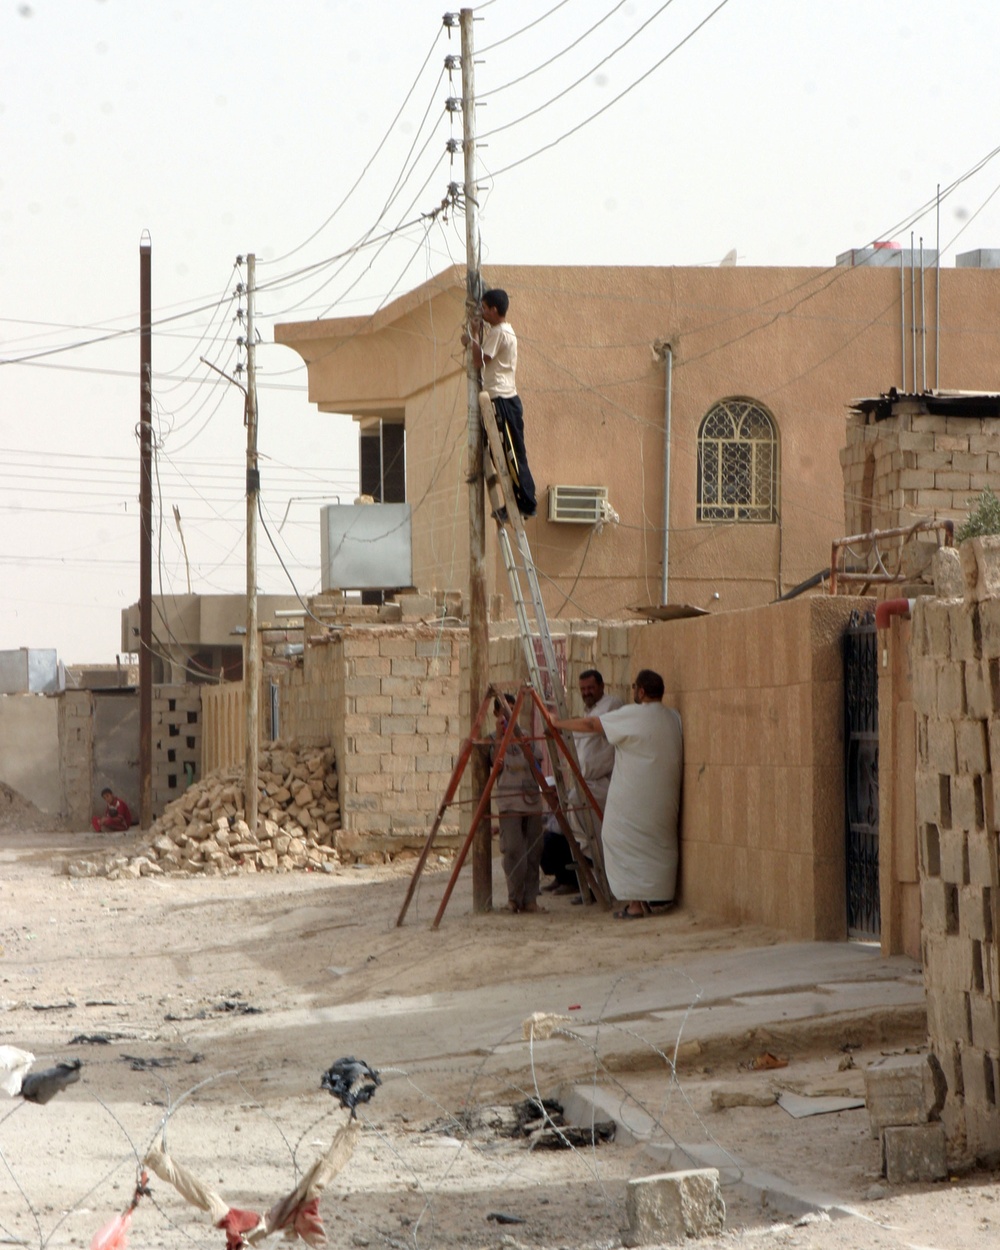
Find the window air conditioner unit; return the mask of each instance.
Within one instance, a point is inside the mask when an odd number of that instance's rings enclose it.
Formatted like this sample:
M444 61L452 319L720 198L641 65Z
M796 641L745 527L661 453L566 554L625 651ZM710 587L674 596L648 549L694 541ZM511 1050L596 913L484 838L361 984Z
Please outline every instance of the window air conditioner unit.
M548 496L548 521L553 522L595 525L608 519L608 491L606 487L593 486L554 485L549 487Z

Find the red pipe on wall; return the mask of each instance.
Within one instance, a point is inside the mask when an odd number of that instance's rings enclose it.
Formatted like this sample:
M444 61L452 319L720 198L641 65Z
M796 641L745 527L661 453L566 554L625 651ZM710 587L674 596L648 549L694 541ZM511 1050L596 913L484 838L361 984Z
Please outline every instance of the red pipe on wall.
M875 624L877 630L887 629L892 616L898 616L909 617L914 600L903 598L884 600L877 604L875 614Z

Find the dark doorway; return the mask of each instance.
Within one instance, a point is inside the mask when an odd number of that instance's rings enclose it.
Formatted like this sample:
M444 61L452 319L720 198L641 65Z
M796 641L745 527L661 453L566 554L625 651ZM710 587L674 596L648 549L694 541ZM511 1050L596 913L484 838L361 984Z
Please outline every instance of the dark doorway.
M849 937L876 941L880 936L879 835L878 645L873 613L859 614L856 610L851 615L844 637L846 864L847 926Z

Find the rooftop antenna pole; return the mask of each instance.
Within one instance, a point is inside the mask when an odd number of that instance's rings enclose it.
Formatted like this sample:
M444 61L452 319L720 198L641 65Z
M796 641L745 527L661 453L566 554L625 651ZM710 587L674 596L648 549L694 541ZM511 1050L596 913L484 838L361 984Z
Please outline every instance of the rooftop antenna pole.
M148 232L144 231L140 243L140 507L139 686L140 690L139 723L139 811L140 827L145 830L152 824L152 502L151 339L151 241Z
M901 383L900 390L902 394L906 392L906 347L905 302L904 253L900 248L900 298L901 320Z
M489 683L489 625L486 605L484 439L479 407L480 378L470 344L466 353L468 413L469 548L469 710L470 724L482 702ZM482 291L476 162L473 8L460 10L464 178L467 266L466 318L470 327L478 321ZM492 843L489 822L481 822L472 847L473 911L486 912L492 909ZM470 773L473 809L486 788L490 769L483 749L472 751Z
M939 389L940 385L939 369L940 363L940 263L941 256L940 249L940 184L937 184L936 209L936 273L935 288L936 310L935 351L935 390Z
M927 386L926 341L925 302L925 272L923 239L921 235L919 242L920 256L920 314L921 318L920 325L922 362L921 369L921 386L922 392L926 392Z
M916 306L916 283L914 237L915 232L911 231L910 263L911 289L911 320L913 393L917 393L917 361L916 357L917 345Z

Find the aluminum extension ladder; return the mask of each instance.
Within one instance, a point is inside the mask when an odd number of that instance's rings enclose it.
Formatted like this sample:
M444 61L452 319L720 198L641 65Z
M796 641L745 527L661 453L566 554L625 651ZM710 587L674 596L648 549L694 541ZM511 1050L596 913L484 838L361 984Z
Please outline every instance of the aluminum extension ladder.
M486 483L504 565L506 570L530 683L543 703L555 710L558 719L569 717L566 692L558 664L536 569L517 504L492 401L485 391L479 393L479 407L492 458L492 471L486 466ZM592 811L581 798L580 816L588 833L596 877L610 899L601 848ZM568 792L558 751L553 747L549 753L560 806L565 814L569 811ZM577 763L572 736L565 739ZM511 541L510 528L514 533L515 543Z

